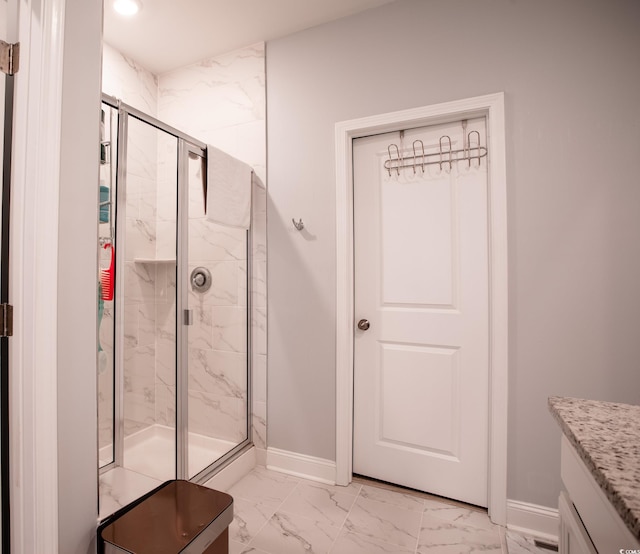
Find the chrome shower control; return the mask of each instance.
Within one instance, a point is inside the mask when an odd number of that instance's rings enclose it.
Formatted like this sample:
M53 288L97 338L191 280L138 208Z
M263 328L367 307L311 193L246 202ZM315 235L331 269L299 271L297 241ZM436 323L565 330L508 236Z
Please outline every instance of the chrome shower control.
M210 272L207 268L201 267L196 267L192 272L190 278L191 285L193 290L197 292L204 293L211 287L212 277Z

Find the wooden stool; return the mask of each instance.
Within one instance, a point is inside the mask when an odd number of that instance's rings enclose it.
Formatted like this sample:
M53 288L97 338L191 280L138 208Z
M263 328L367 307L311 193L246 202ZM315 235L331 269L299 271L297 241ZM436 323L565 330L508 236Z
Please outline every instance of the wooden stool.
M138 554L228 554L229 550L228 528L233 518L233 499L230 495L182 480L174 480L165 483L129 507L124 508L105 521L98 529L100 552L107 554L131 553Z

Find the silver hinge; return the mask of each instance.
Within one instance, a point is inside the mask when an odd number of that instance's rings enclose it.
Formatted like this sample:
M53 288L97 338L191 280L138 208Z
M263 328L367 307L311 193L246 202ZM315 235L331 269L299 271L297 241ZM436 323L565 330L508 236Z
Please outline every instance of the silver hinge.
M13 336L13 306L5 303L6 304L0 304L0 337L9 337Z
M18 72L19 66L19 55L20 47L19 43L11 44L0 40L0 71L1 71L8 75L13 75Z

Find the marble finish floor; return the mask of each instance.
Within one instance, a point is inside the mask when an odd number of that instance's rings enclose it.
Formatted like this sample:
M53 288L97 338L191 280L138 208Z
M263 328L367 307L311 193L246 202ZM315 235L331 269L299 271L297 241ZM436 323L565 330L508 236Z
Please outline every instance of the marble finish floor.
M549 550L537 548L532 540L492 524L484 510L460 503L359 478L347 487L324 485L258 467L226 491L234 497L234 520L230 527L230 554L458 554L480 552L503 554L550 554Z

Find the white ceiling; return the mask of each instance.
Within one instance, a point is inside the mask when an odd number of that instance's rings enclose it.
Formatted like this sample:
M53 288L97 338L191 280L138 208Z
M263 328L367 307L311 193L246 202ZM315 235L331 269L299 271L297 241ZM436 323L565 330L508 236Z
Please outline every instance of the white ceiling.
M394 0L141 0L143 4L142 10L134 18L125 18L115 13L112 8L112 0L104 0L104 38L106 42L154 73L159 74L223 53L258 42L271 40L374 7L388 3Z

